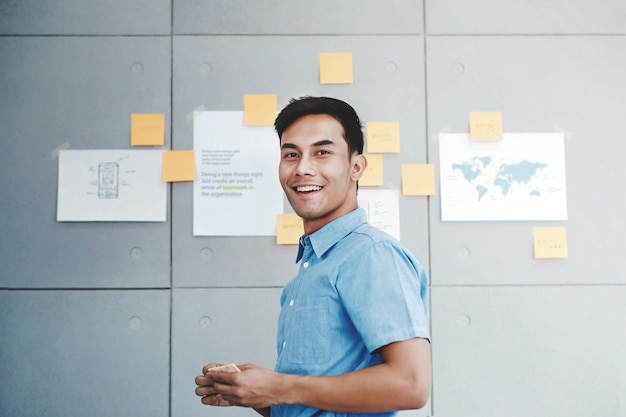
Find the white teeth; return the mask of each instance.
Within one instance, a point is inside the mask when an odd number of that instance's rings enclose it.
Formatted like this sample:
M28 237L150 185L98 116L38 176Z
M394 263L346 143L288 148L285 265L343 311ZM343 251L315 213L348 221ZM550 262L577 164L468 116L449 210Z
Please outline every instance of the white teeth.
M300 192L304 192L317 191L321 190L323 188L320 186L299 186L301 187L296 187L296 191Z

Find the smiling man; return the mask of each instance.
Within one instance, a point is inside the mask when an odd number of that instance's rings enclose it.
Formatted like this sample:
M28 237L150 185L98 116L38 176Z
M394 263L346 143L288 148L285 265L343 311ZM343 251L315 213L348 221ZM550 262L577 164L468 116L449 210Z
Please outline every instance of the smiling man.
M360 119L352 107L343 101L325 97L303 97L288 104L277 117L275 125L280 141L279 181L293 210L303 219L305 233L301 238L296 262L300 262L298 275L283 289L277 336L277 363L273 371L251 364L240 365L241 373L206 371L217 364L206 365L201 376L196 377L196 392L207 405L252 407L262 415L275 417L368 415L393 416L397 410L421 408L429 401L431 382L430 346L427 317L428 284L424 269L397 240L367 223L365 212L359 208L357 199L358 181L367 165L363 150L363 135Z

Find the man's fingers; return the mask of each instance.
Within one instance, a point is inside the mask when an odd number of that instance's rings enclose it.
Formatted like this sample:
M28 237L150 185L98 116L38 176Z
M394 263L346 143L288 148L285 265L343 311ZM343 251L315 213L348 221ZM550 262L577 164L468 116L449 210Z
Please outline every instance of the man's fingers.
M206 365L202 368L202 373L203 375L207 373L208 369L217 367L218 366L222 366L222 364L215 363L211 363Z

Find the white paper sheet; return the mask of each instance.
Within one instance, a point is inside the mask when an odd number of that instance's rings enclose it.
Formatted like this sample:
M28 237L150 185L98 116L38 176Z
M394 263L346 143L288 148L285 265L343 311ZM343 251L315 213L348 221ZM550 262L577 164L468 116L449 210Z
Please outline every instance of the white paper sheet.
M400 194L399 190L375 189L365 189L359 188L358 193L358 205L365 210L367 217L369 223L374 226L388 233L399 241L400 239L399 202Z
M439 139L441 212L442 221L516 220L567 220L567 212L564 137L562 133L506 133L501 141L470 141L470 134L440 134Z
M243 121L244 114L240 111L204 111L194 113L194 148L196 156L197 179L194 183L193 222L193 236L276 236L276 215L283 212L283 192L278 179L278 168L280 160L280 149L278 136L272 127L245 127Z
M57 221L141 221L162 222L166 221L167 199L167 185L162 180L162 150L62 150L59 154L59 166L57 212Z

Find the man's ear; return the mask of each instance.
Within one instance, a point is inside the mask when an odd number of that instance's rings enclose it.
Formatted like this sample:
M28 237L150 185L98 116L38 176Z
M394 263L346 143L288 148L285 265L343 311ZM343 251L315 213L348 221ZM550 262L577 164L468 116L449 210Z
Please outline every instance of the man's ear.
M362 154L354 154L351 161L352 166L351 175L351 179L354 181L358 181L363 174L367 166L367 161L366 157Z

